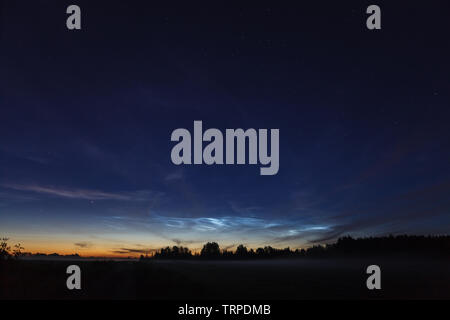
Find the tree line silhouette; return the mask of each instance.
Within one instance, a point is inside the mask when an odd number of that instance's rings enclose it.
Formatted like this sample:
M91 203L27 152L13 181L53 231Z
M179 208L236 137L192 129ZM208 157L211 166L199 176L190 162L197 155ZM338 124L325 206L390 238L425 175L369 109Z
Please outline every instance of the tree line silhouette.
M402 235L395 236L391 235L383 237L377 237L353 238L349 236L339 238L335 243L323 245L317 245L304 249L290 249L289 247L282 249L274 248L270 246L261 247L256 249L248 248L242 244L236 247L236 251L231 251L227 249L220 249L218 242L209 242L205 244L199 253L193 253L189 248L181 246L175 246L162 248L158 250L151 256L145 255L140 255L140 260L153 259L262 259L279 258L312 257L333 257L356 256L358 257L378 255L421 255L441 257L446 257L450 258L450 235L426 236ZM32 254L22 252L24 248L19 244L14 245L12 250L8 243L9 238L0 238L0 261L15 259ZM58 257L61 255L55 254L48 255L42 254L34 254L31 256L53 256ZM77 253L68 257L72 257L81 258Z
M155 252L153 256L147 256L141 255L140 260L151 259L249 259L291 257L326 257L380 255L410 255L414 254L431 256L441 256L450 257L450 235L434 236L421 236L401 235L395 236L391 235L384 237L379 237L353 238L349 236L339 238L335 243L323 245L317 245L304 249L297 249L293 250L288 247L283 249L279 249L268 246L262 247L255 249L249 249L242 244L238 246L235 251L230 251L226 249L220 249L219 243L213 242L209 242L205 244L199 253L193 253L188 248L180 246L166 247Z
M19 243L15 245L14 246L12 250L8 243L9 238L3 237L4 238L0 238L0 261L7 260L14 258L19 258L23 256L23 252L21 251L24 249Z
M12 249L8 242L9 238L4 237L0 237L0 261L16 260L25 257L36 257L65 258L82 258L77 254L73 254L61 255L57 253L46 254L44 253L36 253L24 252L24 247L22 247L20 243L15 244Z

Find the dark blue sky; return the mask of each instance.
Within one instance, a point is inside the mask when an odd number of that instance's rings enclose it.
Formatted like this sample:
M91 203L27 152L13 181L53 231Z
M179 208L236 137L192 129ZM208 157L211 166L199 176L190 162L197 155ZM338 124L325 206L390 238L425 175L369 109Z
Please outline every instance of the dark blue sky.
M402 233L422 234L450 232L450 136L449 129L450 55L448 5L444 0L393 5L379 1L382 12L382 30L368 31L365 26L367 1L347 1L329 5L260 3L252 5L192 3L151 5L143 1L76 2L82 9L82 30L67 31L65 10L71 1L0 2L0 233L19 241L32 250L108 254L144 252L165 244L183 244L195 249L212 239L227 247L241 243L251 246L266 245L300 247L333 240L343 235L363 236ZM202 120L205 128L280 128L280 170L276 176L260 176L258 166L175 166L170 160L171 132L178 127L193 130L193 120Z

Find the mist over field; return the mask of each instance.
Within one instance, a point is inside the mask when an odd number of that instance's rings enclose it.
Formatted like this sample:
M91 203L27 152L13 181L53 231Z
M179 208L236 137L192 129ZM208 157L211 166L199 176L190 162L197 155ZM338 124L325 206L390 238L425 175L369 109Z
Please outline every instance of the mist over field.
M15 265L7 266L0 278L4 284L0 289L0 299L201 299L439 299L450 299L450 291L449 260L398 259L394 258L362 259L297 259L250 261L203 261L155 260L144 262L101 262L89 261L77 262L83 272L82 290L67 291L65 268L72 263L60 261L46 262L40 261L26 262L20 261ZM367 291L366 282L366 267L376 262L382 270L382 290Z

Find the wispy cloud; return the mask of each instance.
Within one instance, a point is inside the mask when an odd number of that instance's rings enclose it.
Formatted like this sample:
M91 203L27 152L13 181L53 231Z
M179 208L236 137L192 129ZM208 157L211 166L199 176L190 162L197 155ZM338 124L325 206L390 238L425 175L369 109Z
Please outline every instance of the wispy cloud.
M34 201L39 199L35 197L34 196L21 194L17 194L13 192L9 191L10 192L0 192L0 200L10 201L17 202L21 202Z
M154 252L155 252L159 249L151 248L120 248L118 249L110 251L117 254L136 254L134 253L143 254L148 254Z
M237 244L229 244L231 245L227 245L221 248L224 250L229 250L237 246Z
M171 238L173 239L169 239L178 245L180 246L181 245L186 245L191 244L204 242L200 240L184 240L177 238Z
M323 238L323 234L328 234L334 232L334 227L326 225L312 225L310 226L299 226L288 228L284 230L280 230L277 236L271 239L270 241L277 243L289 242L299 240L307 240L310 242L315 242L316 238Z
M168 228L173 229L181 229L188 228L197 231L221 231L241 229L249 228L254 229L263 229L272 227L278 225L278 222L271 221L267 221L261 218L247 217L226 216L220 217L169 217L157 216L152 218L155 222L158 222Z
M108 200L131 201L145 201L150 200L160 193L156 193L150 190L123 191L119 192L108 192L99 190L83 189L76 189L50 186L30 185L10 184L5 185L1 187L19 191L29 192L70 199L95 200Z
M92 247L93 245L92 243L88 242L77 242L79 243L74 243L74 245L78 247L83 249Z
M164 177L164 181L166 182L170 182L183 179L184 176L181 170L173 172L172 172L168 174Z
M305 243L328 234L334 231L334 225L327 223L316 224L306 223L301 220L297 220L289 218L272 219L249 217L230 216L208 217L177 217L154 215L155 216L139 217L115 216L106 219L109 225L117 225L128 230L133 230L137 232L147 232L161 238L169 240L179 245L187 246L208 241L221 241L227 243L242 243L247 242L260 243Z

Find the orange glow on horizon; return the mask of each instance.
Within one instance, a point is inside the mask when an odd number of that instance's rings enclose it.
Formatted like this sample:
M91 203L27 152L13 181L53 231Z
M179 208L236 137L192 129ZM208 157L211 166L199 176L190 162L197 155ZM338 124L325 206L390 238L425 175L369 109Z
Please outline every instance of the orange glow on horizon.
M166 247L181 246L174 244L169 244L163 240L157 241L149 241L122 236L112 237L103 239L99 237L90 241L84 241L77 237L70 237L66 235L59 234L47 235L22 235L20 236L5 234L0 237L9 238L8 244L11 248L11 252L14 248L14 245L19 244L24 248L21 252L26 253L35 254L39 253L48 255L51 254L57 254L62 256L78 254L81 257L86 258L90 257L107 258L138 258L142 255L153 256L155 252ZM203 243L196 244L192 246L182 246L188 248L194 255L200 253L204 243L208 242L206 239ZM249 249L248 250L252 249L256 251L257 248L266 246L268 244L249 244L245 246ZM229 247L228 243L219 244L222 248L226 248L230 251L235 251L237 246ZM297 246L291 246L292 250L304 248ZM137 243L147 243L146 245Z

